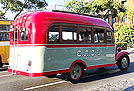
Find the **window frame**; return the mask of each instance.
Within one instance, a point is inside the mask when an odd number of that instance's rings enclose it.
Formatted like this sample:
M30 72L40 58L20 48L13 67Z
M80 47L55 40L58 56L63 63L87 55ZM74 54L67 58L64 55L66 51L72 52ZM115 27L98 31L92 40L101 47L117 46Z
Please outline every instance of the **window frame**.
M56 23L52 24L48 27L47 36L48 34L47 39L47 44L92 44L93 43L94 44L108 44L115 43L114 37L113 30L109 28L97 26L84 25L74 24L70 24L66 23L68 24L64 23ZM77 32L76 37L76 41L69 42L65 42L62 38L63 34L62 36L62 29L63 25L65 27L72 27L76 28L76 34ZM83 28L81 27L86 28L90 28L91 30L91 42L92 43L85 42L80 42L79 37L80 32L80 28ZM51 27L55 27L53 26L58 26L59 30L58 29L59 33L59 42L53 42L49 41L49 30ZM104 42L100 42L100 43L99 42L95 43L94 41L94 37L95 29L105 30L104 31ZM107 42L107 31L110 31L112 34L112 42L110 43Z
M88 26L79 26L79 31L78 36L80 33L80 28L86 29L90 29L91 31L90 36L91 34L91 41L89 42L85 41L81 41L79 40L80 38L78 40L80 44L91 44L92 42L92 31L93 31L92 27Z
M111 32L111 42L108 42L107 38L106 36L107 43L115 43L114 34L111 30L107 30L106 33L107 36L107 32Z
M48 34L47 39L47 43L50 44L59 44L61 42L60 38L61 40L60 36L61 38L60 34L61 35L59 31L57 32L59 33L58 37L59 35L59 41L49 41L49 29L52 27L58 27L58 30L60 30L62 30L59 28L61 27L56 24L52 24L54 25L50 25L48 29L47 36Z
M72 44L77 44L77 28L78 27L68 26L63 25L62 28L61 32L62 30L62 43L65 44L69 44L67 43ZM70 28L74 28L76 31L73 32L72 33L72 40L64 40L63 37L63 32L67 32L65 31L63 31L63 27ZM73 39L75 39L74 36L74 32L76 33L76 40ZM70 31L69 30L69 32L70 32Z

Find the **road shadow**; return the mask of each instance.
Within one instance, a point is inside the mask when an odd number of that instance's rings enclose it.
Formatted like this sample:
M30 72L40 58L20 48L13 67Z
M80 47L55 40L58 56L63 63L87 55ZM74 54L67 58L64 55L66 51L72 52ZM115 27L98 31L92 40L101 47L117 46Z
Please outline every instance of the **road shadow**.
M134 72L133 68L134 70L134 62L131 62L129 67L127 71L120 71L117 66L117 65L109 67L97 69L94 69L85 71L85 74L82 81L80 82L82 83L94 81L98 80L112 77L121 75L130 73Z
M84 83L98 80L112 77L121 75L130 73L134 72L133 68L134 70L134 62L131 62L129 67L127 71L120 71L117 66L117 65L109 67L101 68L97 69L93 69L87 70L84 72L84 76L81 82L79 83ZM58 75L58 76L55 77L61 79L62 79L61 76L62 75Z
M0 72L3 71L7 71L8 69L8 67L2 67L1 69L0 67Z
M129 87L121 91L134 91L134 86L130 86L132 87Z

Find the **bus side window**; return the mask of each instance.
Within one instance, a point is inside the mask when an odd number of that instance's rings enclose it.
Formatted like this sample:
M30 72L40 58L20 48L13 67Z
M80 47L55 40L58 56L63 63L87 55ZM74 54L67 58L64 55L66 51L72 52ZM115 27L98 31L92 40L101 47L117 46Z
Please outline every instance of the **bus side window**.
M67 27L63 26L62 29L62 35L63 43L76 43L77 38L76 27Z
M28 32L26 28L21 28L21 41L27 41L28 39Z
M86 28L82 27L84 28L80 28L79 39L80 43L91 43L91 29L90 28Z
M94 38L94 43L104 43L104 30L100 29L95 29Z
M113 43L112 36L112 32L111 31L107 31L107 43Z
M53 26L50 28L49 28L48 32L49 30L48 35L48 42L49 44L53 43L51 44L55 43L59 43L59 27L57 26Z

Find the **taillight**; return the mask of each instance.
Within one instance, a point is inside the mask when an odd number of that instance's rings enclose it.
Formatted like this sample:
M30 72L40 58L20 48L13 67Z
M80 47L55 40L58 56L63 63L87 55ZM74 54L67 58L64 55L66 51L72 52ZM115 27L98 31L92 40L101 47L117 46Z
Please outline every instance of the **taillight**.
M120 48L122 47L119 47L117 49L119 53L122 49Z
M32 62L30 61L28 61L28 66L31 66L32 64Z

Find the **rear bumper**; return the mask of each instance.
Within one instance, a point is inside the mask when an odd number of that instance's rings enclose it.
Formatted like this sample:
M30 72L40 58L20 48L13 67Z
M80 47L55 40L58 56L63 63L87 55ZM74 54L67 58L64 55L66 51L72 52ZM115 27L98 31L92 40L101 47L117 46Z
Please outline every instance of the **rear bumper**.
M48 72L35 73L31 73L20 71L16 70L18 71L14 70L12 72L12 69L8 69L8 72L15 73L19 75L21 75L29 77L37 77L51 75L61 73L65 73L69 72L69 69L63 70L54 71Z

